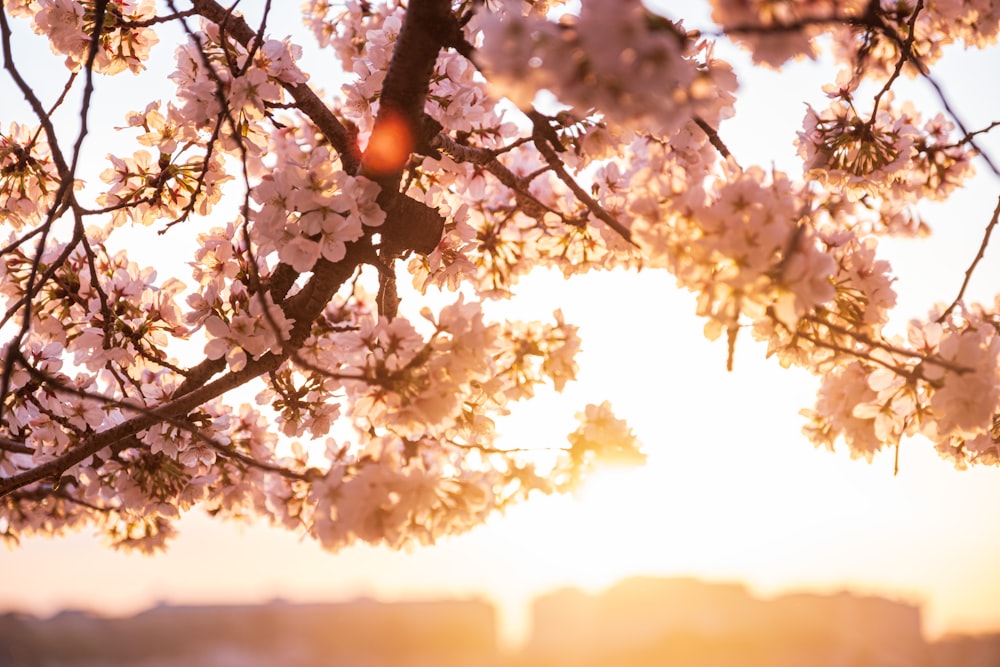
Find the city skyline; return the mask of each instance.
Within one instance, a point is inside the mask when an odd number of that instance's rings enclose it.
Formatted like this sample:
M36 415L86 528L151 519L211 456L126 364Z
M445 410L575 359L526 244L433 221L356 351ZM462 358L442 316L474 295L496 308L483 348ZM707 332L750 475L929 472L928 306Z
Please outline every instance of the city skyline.
M360 599L340 602L299 604L277 599L264 604L158 605L126 617L106 617L82 611L66 611L44 620L17 613L0 614L0 662L46 659L46 664L217 665L223 664L300 666L346 664L373 659L386 666L426 664L535 666L628 664L641 665L680 660L689 665L833 665L848 662L869 667L908 665L969 667L1000 656L1000 634L928 639L921 630L919 606L897 600L846 592L822 594L804 592L767 597L754 595L743 583L681 577L631 577L593 594L569 587L548 592L533 599L530 632L524 645L510 646L497 642L496 608L478 598L444 598L394 602Z

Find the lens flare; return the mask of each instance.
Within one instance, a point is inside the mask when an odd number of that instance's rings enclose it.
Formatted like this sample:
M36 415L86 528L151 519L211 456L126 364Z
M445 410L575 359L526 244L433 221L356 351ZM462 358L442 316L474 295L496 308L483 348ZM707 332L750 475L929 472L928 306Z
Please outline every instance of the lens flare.
M393 173L400 170L409 158L414 148L414 138L406 119L401 113L386 109L381 112L368 142L364 155L364 163L367 171L374 176Z

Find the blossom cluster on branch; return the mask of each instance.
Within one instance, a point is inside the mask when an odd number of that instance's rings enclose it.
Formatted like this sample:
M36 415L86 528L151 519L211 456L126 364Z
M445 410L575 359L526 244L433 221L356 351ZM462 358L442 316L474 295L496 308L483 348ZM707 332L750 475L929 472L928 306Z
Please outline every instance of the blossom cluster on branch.
M0 128L0 332L0 537L9 542L95 525L114 546L163 549L181 512L196 506L223 517L263 517L333 549L359 541L397 546L463 531L530 493L568 489L601 461L641 462L638 438L607 402L584 407L566 444L505 445L495 421L545 383L560 391L577 375L578 330L556 309L550 322L490 321L481 304L514 295L519 278L540 267L567 275L619 267L663 268L695 294L708 338L728 337L730 366L740 331L759 339L782 366L802 366L823 378L804 430L812 442L866 457L919 433L957 465L1000 464L1000 304L965 303L964 292L909 325L906 338L885 332L895 300L889 264L876 254L879 234L921 236L930 231L916 205L946 198L969 180L976 160L994 168L976 140L995 126L969 130L945 108L924 113L893 95L900 76L931 78L942 47L955 42L981 48L996 42L1000 11L986 0L712 1L716 35L654 13L638 0L584 0L575 14L555 0L310 0L301 7L306 36L347 79L340 93L323 93L302 66L301 36L269 35L270 2L240 10L207 0L3 0L0 22L6 74L32 111ZM738 77L715 51L721 39L733 40L769 68L828 49L841 73L824 87L830 106L806 111L797 141L802 174L743 164L717 132L735 112ZM142 75L150 57L174 39L174 69L160 99L124 101L119 119L94 118L91 107L98 77ZM136 223L188 241L191 275L161 278L114 247L121 230ZM44 99L15 46L34 36L65 61L65 85L58 99ZM102 124L134 142L131 153L107 153L92 177L87 135ZM417 290L453 292L450 305L401 307L396 282L405 276ZM76 141L56 124L69 100L79 100ZM986 228L977 263L1000 214L1000 205Z

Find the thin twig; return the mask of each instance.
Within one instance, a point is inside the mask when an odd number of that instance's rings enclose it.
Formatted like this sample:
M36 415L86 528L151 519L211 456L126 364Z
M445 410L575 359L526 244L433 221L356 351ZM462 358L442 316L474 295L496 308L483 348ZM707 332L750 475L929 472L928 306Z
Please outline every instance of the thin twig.
M939 317L937 320L938 324L944 322L962 300L972 277L973 273L979 262L983 259L993 230L997 225L1000 218L1000 198L998 198L998 204L994 211L991 219L985 230L980 246L977 253L972 262L965 272L965 276L959 291L955 299Z
M545 169L539 171L526 177L520 177L498 160L497 155L511 149L513 145L523 143L524 139L516 141L512 145L496 151L479 147L467 146L456 142L450 137L443 133L438 133L429 144L434 148L440 149L458 162L466 162L478 165L493 175L504 185L525 198L531 203L549 212L559 213L539 200L529 191L528 184L537 174L544 173Z
M731 158L732 154L720 137L716 129L712 127L705 121L701 117L696 115L692 119L699 128L703 130L707 136L710 142L723 157L727 158Z
M945 110L965 137L968 144L987 165L995 175L1000 176L1000 169L993 161L983 149L982 151L972 137L978 132L970 132L955 111L949 101L943 90L934 78L926 71L922 68L921 73L934 90Z
M535 145L551 169L559 178L594 215L606 224L628 242L635 245L630 230L617 220L584 190L566 170L562 162L545 137L539 133L542 131L538 128L539 120L533 118L536 128Z
M904 66L907 62L913 62L923 74L923 66L918 60L912 57L912 49L916 35L915 26L918 15L923 8L923 0L918 1L908 21L908 37L899 45L899 57L891 74L883 86L874 96L871 116L867 124L869 128L873 126L877 118L879 105L881 100L901 74Z

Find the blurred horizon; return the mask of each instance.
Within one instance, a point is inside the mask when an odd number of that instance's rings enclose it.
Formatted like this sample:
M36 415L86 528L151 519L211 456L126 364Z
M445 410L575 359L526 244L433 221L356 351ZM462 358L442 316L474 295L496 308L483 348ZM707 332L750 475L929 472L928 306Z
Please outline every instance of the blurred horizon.
M609 491L626 503L636 501L620 489L623 483L641 491L648 477L660 474L656 469L612 473L609 486L602 489L600 477L573 496L534 499L468 534L445 539L438 545L398 551L359 545L331 555L312 541L276 528L223 523L198 513L183 518L184 533L167 553L152 557L111 551L87 533L29 542L17 552L0 556L0 612L17 611L48 619L64 611L82 611L123 618L160 606L257 605L279 600L291 604L341 603L367 599L388 603L442 599L480 599L496 607L499 642L508 648L524 644L531 630L530 605L541 596L569 589L597 596L621 582L638 578L699 581L709 584L739 584L755 598L766 600L794 594L874 596L920 608L922 634L929 640L960 634L1000 633L1000 609L995 605L997 580L969 559L967 571L935 568L943 556L924 552L925 565L952 576L944 584L949 600L929 582L913 582L914 573L902 563L893 577L878 570L863 576L844 576L844 568L826 568L809 555L811 549L831 549L843 529L833 525L827 543L810 544L816 536L800 533L801 545L789 541L790 554L781 554L781 544L768 544L761 554L750 551L742 563L773 557L778 574L741 574L739 553L697 565L699 547L680 560L652 549L642 558L624 552L632 548L621 535L609 533L608 553L594 553L580 532L607 530L618 508L606 506ZM870 465L807 449L864 474L870 483L893 486L887 461ZM659 549L670 549L669 540L687 541L693 535L685 530L664 537ZM921 472L911 457L903 475ZM978 578L982 586L973 590L967 581ZM574 549L581 550L577 560L566 558ZM901 530L904 548L912 536ZM619 529L629 531L629 523L619 521ZM793 571L797 551L801 571ZM733 534L734 548L743 535ZM951 473L960 485L962 473ZM867 546L878 550L878 541Z
M364 663L389 667L433 664L471 667L629 664L635 666L673 664L748 667L852 665L882 667L906 664L927 667L976 667L1000 659L1000 632L929 639L922 629L920 607L907 601L848 592L830 593L799 592L767 597L755 596L744 583L684 577L627 577L594 594L569 586L533 597L528 635L517 645L506 644L498 634L497 606L479 597L386 601L369 599L303 603L275 599L261 604L160 604L127 617L102 616L85 610L66 610L44 620L18 613L0 612L0 664L45 664L53 667L130 665L245 666L282 664L289 667Z
M890 605L912 609L921 621L919 628L924 639L931 642L958 636L1000 635L1000 624L965 630L955 628L936 633L929 633L922 622L923 603L904 593L894 594L890 591L876 592L848 586L794 586L761 594L749 582L732 579L715 579L683 574L675 575L636 574L620 578L601 588L566 584L539 591L525 601L526 634L514 641L503 637L498 621L498 643L509 650L521 649L531 642L533 624L537 623L537 607L553 601L571 601L579 614L579 602L598 602L609 599L634 603L637 597L646 605L658 594L664 606L696 603L701 611L717 602L720 615L728 613L734 595L764 606L795 598L821 600L844 598L885 602ZM487 606L502 617L504 605L488 593L443 592L439 594L393 595L366 593L321 596L310 598L276 595L263 599L202 599L166 598L154 600L145 605L114 607L96 601L53 608L28 604L6 604L0 599L0 615L24 615L43 621L78 615L107 619L128 619L146 615L163 609L220 610L265 607L346 607L357 605L370 605L405 608L426 605L467 603ZM671 593L680 593L681 601L672 597Z

